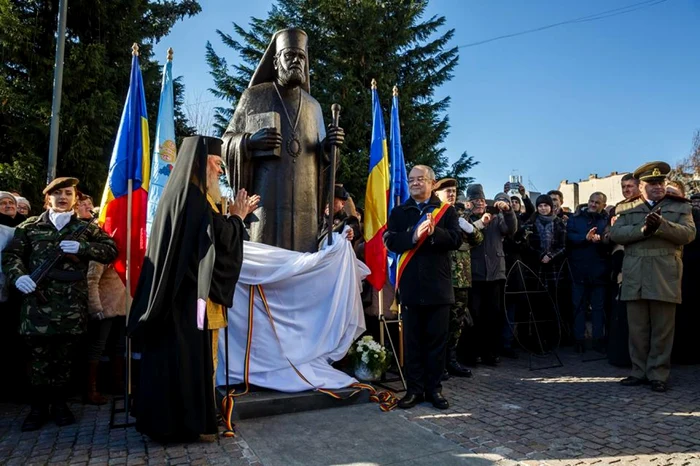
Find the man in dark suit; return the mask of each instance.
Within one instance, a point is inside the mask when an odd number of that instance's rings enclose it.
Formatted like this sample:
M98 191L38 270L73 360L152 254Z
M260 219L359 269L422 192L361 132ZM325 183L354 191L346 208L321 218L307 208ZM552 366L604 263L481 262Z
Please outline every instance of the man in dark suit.
M411 196L406 202L392 209L384 239L386 248L400 255L397 279L404 326L405 368L407 384L407 393L397 406L407 410L425 399L439 409L447 409L450 405L441 393L441 381L444 368L449 326L450 306L455 301L452 284L450 251L457 250L463 241L456 211L448 204L442 204L439 198L432 193L435 183L435 173L429 166L416 165L409 174L409 188Z

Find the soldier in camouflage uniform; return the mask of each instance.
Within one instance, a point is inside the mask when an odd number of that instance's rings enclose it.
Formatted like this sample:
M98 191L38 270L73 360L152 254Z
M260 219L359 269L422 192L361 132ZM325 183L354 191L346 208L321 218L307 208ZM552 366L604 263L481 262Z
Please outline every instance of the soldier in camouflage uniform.
M443 178L436 183L435 192L442 202L448 203L456 207L460 215L459 222L462 230L463 242L459 250L451 252L452 266L452 279L455 297L455 302L451 307L447 351L445 380L451 375L459 377L471 377L471 370L461 365L457 359L457 348L461 334L469 313L467 306L468 298L468 290L471 286L471 264L470 249L480 244L483 240L483 235L480 230L476 229L463 217L464 211L463 204L460 210L456 204L457 188L457 181L452 178Z
M76 420L66 405L66 386L70 376L74 349L79 338L86 330L88 296L86 274L90 260L108 264L117 257L117 248L113 240L95 225L91 225L77 238L72 235L86 224L78 219L74 211L77 198L76 186L79 180L73 178L57 178L43 190L49 207L41 216L29 218L17 227L12 241L3 252L2 264L9 280L24 296L21 307L19 332L27 344L31 362L32 408L22 427L23 431L38 430L51 414L58 426L72 424ZM30 274L58 252L66 254L55 265L41 283L37 285ZM49 400L52 408L49 414Z

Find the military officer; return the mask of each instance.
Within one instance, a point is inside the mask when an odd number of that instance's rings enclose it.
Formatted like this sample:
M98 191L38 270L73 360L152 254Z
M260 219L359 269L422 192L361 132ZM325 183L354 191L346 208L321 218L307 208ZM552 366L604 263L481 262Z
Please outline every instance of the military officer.
M471 370L461 365L457 359L457 348L462 331L468 316L468 291L471 286L471 266L470 249L482 243L483 239L483 234L464 218L461 214L458 220L462 234L463 243L457 251L450 251L452 267L452 281L455 297L455 302L450 308L450 316L446 363L446 375L442 377L446 379L451 375L459 377L471 377ZM452 178L443 178L437 182L434 189L435 193L442 202L455 206L457 195L457 181Z
M38 430L51 415L58 426L72 424L76 420L66 404L66 388L70 377L73 358L72 352L79 337L86 330L88 295L86 273L90 260L108 264L117 257L117 249L113 240L95 225L90 225L79 237L75 232L86 226L85 222L77 218L74 209L77 201L76 178L65 177L55 179L43 191L48 209L38 217L31 217L17 227L13 239L2 254L3 268L9 280L24 296L21 307L19 332L29 348L31 367L31 411L22 425L22 431ZM59 253L64 254L38 285L31 275L36 269Z
M610 233L611 240L625 246L622 274L621 299L626 301L629 331L629 345L632 368L632 375L620 381L622 385L631 386L650 383L652 391L666 392L670 369L670 362L675 326L675 307L681 302L682 256L683 245L690 243L695 238L696 230L692 216L690 202L686 199L666 193L665 180L671 168L667 163L657 161L644 164L634 172L634 177L640 181L641 194L624 201L617 206Z

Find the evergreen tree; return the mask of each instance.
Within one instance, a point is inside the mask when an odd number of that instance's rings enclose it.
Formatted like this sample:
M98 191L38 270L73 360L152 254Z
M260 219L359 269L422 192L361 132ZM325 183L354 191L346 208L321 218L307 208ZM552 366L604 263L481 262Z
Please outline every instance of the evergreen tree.
M230 107L217 109L217 125L222 133L231 118L237 102L275 31L289 27L298 27L306 31L309 37L309 55L311 94L321 103L326 123L331 121L330 105L337 102L342 106L340 123L347 135L337 180L343 182L355 199L364 198L368 167L372 115L370 86L373 78L377 80L379 93L385 107L385 121L387 126L393 85L398 85L400 92L400 114L404 152L407 165L424 164L432 166L438 174L444 174L447 168L447 159L441 146L450 126L446 113L451 99L434 100L434 91L452 77L459 58L457 48L451 45L454 30L444 31L445 18L441 16L424 18L428 0L278 0L264 19L252 18L248 30L234 22L233 31L243 39L239 42L229 33L217 31L225 45L240 55L242 61L231 67L223 54L218 54L211 44L207 43L207 58L215 84L214 95L231 103Z
M166 35L178 20L198 13L201 8L196 0L151 1L141 0L70 0L68 10L57 166L57 176L75 176L81 179L80 188L99 199L106 179L109 161L128 88L131 62L131 45L135 42L140 45L140 60L146 93L152 140L158 108L162 68L152 56L153 44ZM17 190L30 199L33 205L41 205L47 167L57 23L58 0L0 0L0 53L3 59L0 65L0 188ZM190 131L179 108L182 103L182 85L176 88L177 130Z
M466 174L474 167L481 162L474 160L474 156L469 156L465 150L456 162L454 162L446 174L446 177L454 178L457 182L458 193L464 193L468 185L474 182L474 178Z

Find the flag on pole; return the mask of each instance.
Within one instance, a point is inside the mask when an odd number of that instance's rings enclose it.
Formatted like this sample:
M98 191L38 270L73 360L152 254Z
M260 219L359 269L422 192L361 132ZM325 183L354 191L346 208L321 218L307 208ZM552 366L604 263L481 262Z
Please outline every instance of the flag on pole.
M403 203L410 197L405 164L401 141L398 102L398 87L394 86L393 91L392 106L390 126L390 171L391 175L390 186L388 201L388 213L390 214L394 207ZM388 250L389 281L395 287L397 273L398 255Z
M387 198L389 190L389 176L388 155L382 111L379 101L375 80L372 80L373 121L370 151L369 174L367 185L365 201L365 262L372 272L366 279L376 290L381 290L385 284L387 272L387 251L383 242L383 234L386 230L387 222Z
M108 176L102 199L99 222L105 232L111 235L117 244L119 255L114 264L115 269L126 284L127 242L130 236L130 279L132 297L135 290L146 249L146 226L150 160L149 136L144 89L138 58L138 46L134 44L129 88L110 163ZM131 212L131 228L126 227ZM131 199L131 205L127 202Z
M156 127L155 144L152 159L150 183L148 187L148 210L146 228L147 237L150 236L151 225L155 217L157 207L163 191L175 163L177 150L175 141L174 104L174 96L172 72L173 49L169 48L166 63L163 69L162 84L158 116Z

